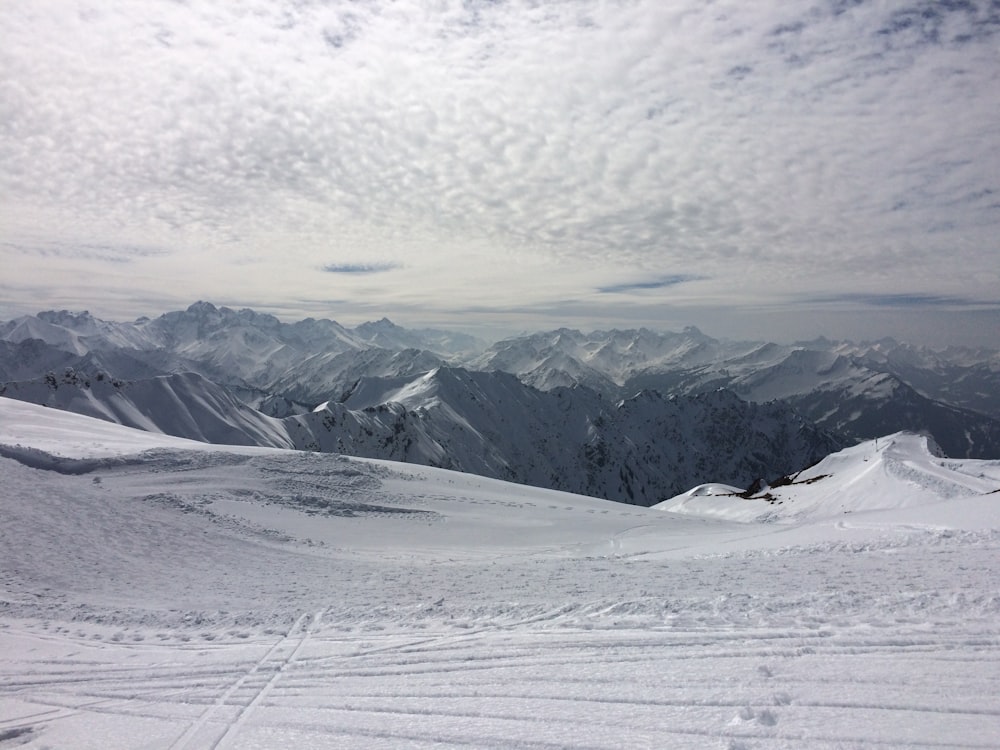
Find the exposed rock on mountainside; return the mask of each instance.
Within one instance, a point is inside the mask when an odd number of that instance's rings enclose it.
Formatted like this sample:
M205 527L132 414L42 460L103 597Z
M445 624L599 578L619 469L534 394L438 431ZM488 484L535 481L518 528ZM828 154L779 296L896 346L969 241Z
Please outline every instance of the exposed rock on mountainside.
M512 375L441 367L415 377L362 379L343 403L332 402L313 412L274 419L246 406L225 389L193 373L132 382L69 373L5 386L0 395L60 408L151 431L217 443L266 445L397 460L463 471L543 487L566 490L641 505L655 503L709 477L723 477L732 483L746 483L759 476L775 476L815 462L841 445L783 404L749 404L727 391L668 398L652 391L616 403L587 388L562 388L546 393L525 385Z

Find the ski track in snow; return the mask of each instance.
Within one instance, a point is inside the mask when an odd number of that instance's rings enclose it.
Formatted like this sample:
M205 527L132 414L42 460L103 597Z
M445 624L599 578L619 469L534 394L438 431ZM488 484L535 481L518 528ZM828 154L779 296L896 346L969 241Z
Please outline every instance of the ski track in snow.
M427 469L304 454L164 446L137 459L115 460L114 431L105 433L109 458L67 473L43 455L10 449L0 461L0 747L195 750L234 748L713 748L728 750L883 748L996 748L1000 741L1000 493L985 494L1000 476L1000 463L899 459L895 487L932 487L950 503L817 517L806 524L735 523L637 508Z
M170 633L166 643L157 644L146 628L114 623L131 635L95 641L87 625L12 622L0 635L6 658L0 701L20 718L0 722L0 735L29 728L44 747L49 737L76 737L75 726L89 727L94 741L70 743L74 747L137 746L175 748L254 747L620 747L625 740L630 747L995 747L1000 725L1000 635L998 598L980 595L999 571L996 543L940 539L932 544L871 550L851 556L819 550L661 562L612 558L509 561L491 574L413 560L425 591L392 565L385 565L382 598L395 602L388 610L340 604L302 613L284 636L270 640L252 632L245 640L222 625ZM482 593L489 585L497 592L497 603Z
M519 747L719 747L773 748L810 747L995 747L1000 711L996 703L999 655L996 631L939 634L924 623L882 634L863 628L710 628L655 631L626 628L585 630L512 624L469 634L443 633L417 639L403 634L342 636L328 630L309 631L307 624L264 650L260 660L230 662L231 653L253 650L250 645L234 645L209 653L165 647L143 651L144 661L160 664L123 669L117 653L81 673L61 661L33 673L34 691L12 681L3 692L16 695L35 713L0 723L0 737L57 734L59 723L79 722L99 733L73 747L109 746L105 723L127 732L119 741L143 737L145 747ZM190 726L176 741L169 740L169 728Z

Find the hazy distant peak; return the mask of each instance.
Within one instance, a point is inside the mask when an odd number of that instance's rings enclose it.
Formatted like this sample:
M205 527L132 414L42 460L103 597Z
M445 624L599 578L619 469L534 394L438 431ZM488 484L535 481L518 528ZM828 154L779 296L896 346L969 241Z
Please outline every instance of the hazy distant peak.
M186 308L186 312L194 314L209 314L219 312L215 305L210 302L200 300L194 303L193 303Z
M367 336L382 333L397 333L406 330L391 321L388 317L383 317L376 321L368 321L359 325L354 329L356 333Z
M58 311L51 310L39 312L36 317L47 322L60 325L65 325L83 321L91 321L95 319L87 309L79 312L75 312L63 309Z

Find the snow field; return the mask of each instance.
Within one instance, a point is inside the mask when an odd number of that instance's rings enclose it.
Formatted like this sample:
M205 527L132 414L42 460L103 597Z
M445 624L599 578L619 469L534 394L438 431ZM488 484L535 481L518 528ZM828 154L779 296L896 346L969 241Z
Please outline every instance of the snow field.
M997 463L935 459L904 436L891 443L906 474L870 467L874 454L841 455L827 480L781 488L784 505L699 495L701 502L757 503L764 514L788 509L765 523L703 517L689 497L683 514L628 506L430 469L332 456L191 444L99 423L101 449L88 453L86 424L77 416L21 405L0 414L0 634L0 748L582 748L990 748L1000 746L1000 495ZM831 510L806 491L831 493L838 482L865 507ZM51 456L67 455L100 459L80 466ZM880 500L860 491L877 477Z

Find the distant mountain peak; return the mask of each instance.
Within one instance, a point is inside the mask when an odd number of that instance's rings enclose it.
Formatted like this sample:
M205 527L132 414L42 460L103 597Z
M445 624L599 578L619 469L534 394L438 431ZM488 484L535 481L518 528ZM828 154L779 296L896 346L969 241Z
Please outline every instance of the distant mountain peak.
M76 312L64 309L57 311L53 310L43 311L37 314L36 317L47 322L58 323L62 321L73 320L90 320L94 318L88 310Z
M185 311L194 314L213 313L218 312L218 308L210 302L199 300L189 306Z
M359 335L372 338L382 335L398 335L406 333L406 329L399 326L394 323L387 317L383 317L376 321L367 321L357 326L354 330Z

